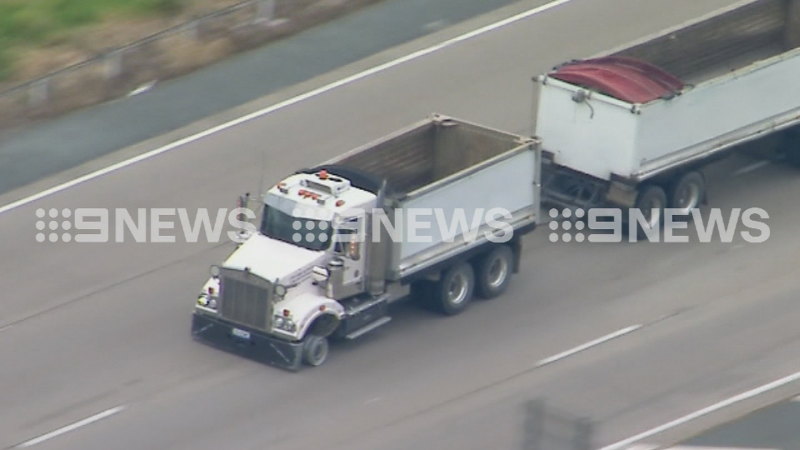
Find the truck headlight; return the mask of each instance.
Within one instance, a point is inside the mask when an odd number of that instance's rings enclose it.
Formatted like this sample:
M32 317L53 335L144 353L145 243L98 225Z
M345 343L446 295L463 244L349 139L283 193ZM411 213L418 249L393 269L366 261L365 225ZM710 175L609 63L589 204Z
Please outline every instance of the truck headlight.
M218 299L216 295L210 295L204 292L200 294L197 300L197 305L213 309L217 309L217 301Z
M273 319L273 323L275 328L285 331L289 332L293 332L297 329L296 325L292 319L288 317L284 317L280 315L275 315Z

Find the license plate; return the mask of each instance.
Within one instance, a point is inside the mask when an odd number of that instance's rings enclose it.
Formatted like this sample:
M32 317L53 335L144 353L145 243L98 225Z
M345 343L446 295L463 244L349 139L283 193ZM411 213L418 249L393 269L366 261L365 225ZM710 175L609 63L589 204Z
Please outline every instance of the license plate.
M250 332L236 328L232 328L232 334L237 337L243 339L249 340L250 338Z

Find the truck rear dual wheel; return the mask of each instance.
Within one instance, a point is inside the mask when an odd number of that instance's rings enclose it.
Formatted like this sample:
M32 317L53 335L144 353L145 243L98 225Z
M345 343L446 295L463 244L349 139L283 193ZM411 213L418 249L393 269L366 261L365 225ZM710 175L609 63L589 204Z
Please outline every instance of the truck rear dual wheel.
M684 218L689 218L691 214L692 209L698 208L705 198L705 180L702 174L696 171L691 171L683 174L671 185L669 196L669 207L679 210L677 216Z
M439 281L435 286L434 299L436 305L441 312L447 315L455 315L464 311L468 306L472 299L475 286L475 273L471 265L466 262L462 262L455 265L446 270Z
M506 245L499 245L491 250L480 258L476 265L476 289L479 296L485 299L492 299L502 294L507 288L510 281L513 265L513 251Z
M663 188L657 185L652 184L640 186L635 206L644 216L646 221L646 226L650 229L657 229L663 218L663 210L667 205L667 195ZM642 241L647 235L647 230L641 225L637 223L636 226L637 239Z

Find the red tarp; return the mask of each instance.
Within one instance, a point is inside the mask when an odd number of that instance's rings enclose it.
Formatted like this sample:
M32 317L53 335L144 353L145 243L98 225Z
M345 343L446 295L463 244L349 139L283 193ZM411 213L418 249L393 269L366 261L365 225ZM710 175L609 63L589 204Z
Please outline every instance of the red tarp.
M569 83L583 86L630 103L644 103L661 98L670 97L684 88L684 83L679 79L652 64L632 58L616 57L604 57L567 63L557 68L550 76Z

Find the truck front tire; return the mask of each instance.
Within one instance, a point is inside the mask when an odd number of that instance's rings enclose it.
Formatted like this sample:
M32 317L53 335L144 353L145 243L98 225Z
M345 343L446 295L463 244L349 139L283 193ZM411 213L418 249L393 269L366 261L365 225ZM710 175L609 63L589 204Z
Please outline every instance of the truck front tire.
M447 315L455 315L464 311L468 306L472 299L475 285L475 273L470 263L462 262L451 267L444 272L436 287L436 303L441 312Z
M303 342L303 359L304 363L310 366L320 366L326 361L329 351L329 347L328 338L316 335L307 335Z
M476 287L478 295L485 299L492 299L502 294L507 288L510 280L514 262L512 250L506 245L499 245L480 257L476 265Z

